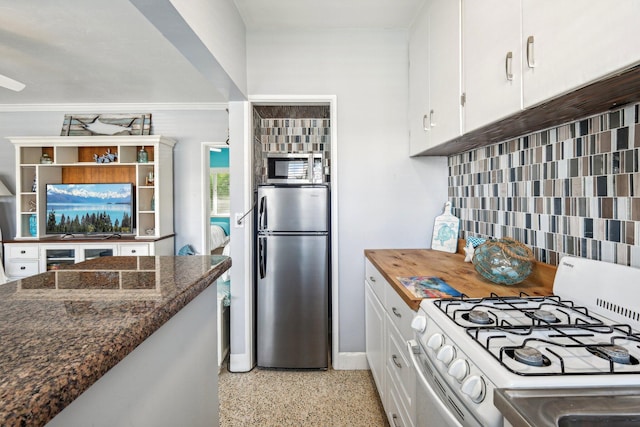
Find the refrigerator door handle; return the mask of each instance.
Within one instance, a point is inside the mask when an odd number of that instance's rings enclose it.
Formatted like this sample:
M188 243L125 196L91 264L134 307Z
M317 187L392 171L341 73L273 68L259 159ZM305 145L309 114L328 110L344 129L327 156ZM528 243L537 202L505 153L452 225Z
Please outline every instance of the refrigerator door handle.
M259 245L259 269L260 279L264 279L266 275L266 259L267 255L266 244L266 237L259 237L258 241Z
M266 229L267 223L267 209L266 202L267 204L266 196L262 196L260 200L259 213L259 219L258 230L262 230Z

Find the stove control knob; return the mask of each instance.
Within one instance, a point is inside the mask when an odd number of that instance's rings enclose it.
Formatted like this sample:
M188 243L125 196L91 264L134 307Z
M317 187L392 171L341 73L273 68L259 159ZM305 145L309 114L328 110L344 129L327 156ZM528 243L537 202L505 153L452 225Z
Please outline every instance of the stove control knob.
M416 315L413 319L411 323L411 326L413 330L419 333L421 333L425 331L427 324L427 320L425 316L421 315Z
M441 361L446 365L449 365L451 362L455 357L456 352L454 347L450 345L445 345L438 351L437 355L437 359Z
M463 382L461 387L461 391L468 396L472 401L476 403L480 403L484 399L486 392L486 386L484 381L481 377L476 375L472 375Z
M429 338L427 342L427 346L431 349L435 351L439 349L444 343L444 337L439 333L435 333Z
M459 382L460 382L468 375L469 371L469 366L466 360L458 358L459 359L454 360L450 366L447 373Z

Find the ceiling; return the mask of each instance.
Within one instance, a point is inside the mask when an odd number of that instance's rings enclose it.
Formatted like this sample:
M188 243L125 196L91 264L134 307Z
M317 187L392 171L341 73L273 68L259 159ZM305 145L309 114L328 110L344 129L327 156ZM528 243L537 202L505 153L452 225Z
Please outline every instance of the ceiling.
M0 0L0 74L26 83L26 88L20 92L14 92L0 87L0 105L115 103L197 103L226 102L226 96L220 93L142 14L129 0L20 0ZM407 28L423 0L234 0L248 30L340 28Z

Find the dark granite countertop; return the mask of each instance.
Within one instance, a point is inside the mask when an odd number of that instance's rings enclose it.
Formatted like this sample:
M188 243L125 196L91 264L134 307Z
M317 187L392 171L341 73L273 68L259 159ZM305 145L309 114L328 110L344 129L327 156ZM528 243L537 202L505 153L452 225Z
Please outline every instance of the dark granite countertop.
M167 321L210 285L231 266L231 259L223 256L104 257L69 266L63 270L51 271L0 286L0 426L40 426L44 425Z

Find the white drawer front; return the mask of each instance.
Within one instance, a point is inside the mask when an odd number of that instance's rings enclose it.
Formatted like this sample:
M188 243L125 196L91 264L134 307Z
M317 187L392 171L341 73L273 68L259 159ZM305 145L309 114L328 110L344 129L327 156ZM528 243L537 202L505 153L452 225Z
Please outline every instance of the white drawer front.
M413 332L411 328L411 322L415 314L415 313L400 296L393 287L387 285L386 292L386 307L385 307L392 322L400 332L405 341L413 338Z
M30 261L9 260L6 264L6 272L7 276L12 277L25 277L38 274L39 273L38 260Z
M13 246L13 245L8 247L8 258L35 259L39 258L39 251L37 245L32 246L30 245L19 245Z
M146 244L142 244L140 245L124 245L120 247L120 256L145 256L149 255L149 246Z
M390 286L379 271L376 268L367 258L365 261L365 278L370 285L372 289L384 306L385 303L385 288Z

